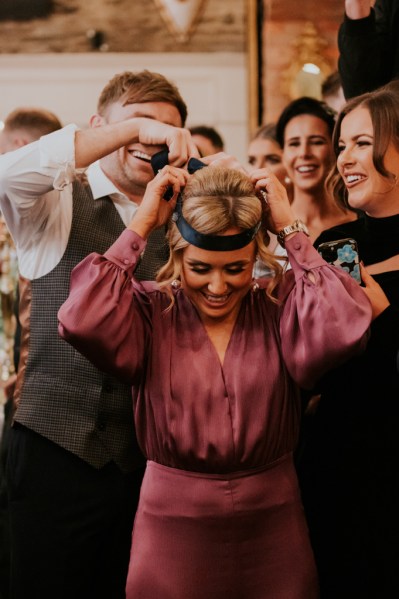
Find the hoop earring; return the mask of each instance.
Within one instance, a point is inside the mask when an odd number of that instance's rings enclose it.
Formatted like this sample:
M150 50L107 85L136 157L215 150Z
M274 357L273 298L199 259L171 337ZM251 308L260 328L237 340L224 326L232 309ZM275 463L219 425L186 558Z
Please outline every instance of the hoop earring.
M171 283L172 288L177 290L178 289L181 287L181 281L178 279L173 279Z

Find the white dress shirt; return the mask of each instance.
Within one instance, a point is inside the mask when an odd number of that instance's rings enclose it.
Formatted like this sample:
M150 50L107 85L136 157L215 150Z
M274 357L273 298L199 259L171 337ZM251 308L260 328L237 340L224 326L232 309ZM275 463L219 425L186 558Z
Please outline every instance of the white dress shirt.
M66 249L70 233L72 220L72 183L77 173L75 166L74 138L77 126L69 125L17 150L0 156L0 207L17 249L20 274L31 281L48 273L59 263ZM100 163L96 162L87 169L87 178L95 200L106 195L110 195L123 222L127 227L137 209L137 205L119 192L112 182L108 179L100 167Z

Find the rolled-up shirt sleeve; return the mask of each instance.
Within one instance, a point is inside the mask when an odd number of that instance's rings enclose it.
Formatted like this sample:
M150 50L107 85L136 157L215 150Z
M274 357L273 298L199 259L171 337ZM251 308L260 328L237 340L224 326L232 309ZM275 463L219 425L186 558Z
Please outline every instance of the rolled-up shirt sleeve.
M279 289L279 297L282 302L280 318L280 332L283 358L290 374L299 385L305 388L311 388L326 371L337 366L363 350L367 343L372 314L371 305L362 288L343 270L327 264L313 247L307 237L303 233L299 233L286 242L286 248L292 269Z
M13 205L28 208L37 200L53 189L61 189L72 182L75 172L75 158L74 143L77 127L71 124L59 130L43 136L38 140L14 151L6 153L0 157L0 200L2 204L8 201Z
M0 156L0 207L13 238L18 248L31 249L33 243L40 243L36 237L57 222L58 226L68 231L63 237L67 238L72 215L72 192L70 188L62 197L61 191L70 186L76 174L75 169L74 145L76 125L68 125L62 129L44 136L38 140L16 150ZM53 235L59 236L60 232L58 229Z
M130 230L126 230L104 255L91 254L73 269L71 277L71 289L69 297L59 310L59 334L100 369L132 384L136 380L140 380L151 340L151 302L142 285L132 278L146 243L140 236Z
M39 141L40 163L41 169L53 179L53 188L60 190L72 183L76 175L75 162L75 134L78 128L71 124L52 134L41 137Z

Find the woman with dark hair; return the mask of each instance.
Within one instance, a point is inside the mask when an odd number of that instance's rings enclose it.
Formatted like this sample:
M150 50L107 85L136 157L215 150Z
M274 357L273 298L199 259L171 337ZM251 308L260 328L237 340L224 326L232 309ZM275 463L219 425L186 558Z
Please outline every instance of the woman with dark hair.
M334 156L332 144L332 135L335 123L335 112L324 103L313 98L307 97L301 97L288 104L279 117L276 127L276 139L283 149L283 162L293 186L293 199L292 206L294 214L306 224L312 240L316 239L322 231L338 224L356 219L357 215L347 207L338 206L325 186L326 179L334 163Z
M381 313L373 322L366 352L326 375L320 383L321 398L317 411L308 418L304 448L299 466L300 481L321 583L321 599L374 599L399 597L398 553L399 523L399 377L397 365L399 342L399 85L390 84L386 88L355 98L347 103L338 118L333 140L337 164L330 181L337 203L364 211L364 216L355 221L340 225L322 233L315 244L352 237L357 242L360 256L368 272L363 269L363 280L374 277Z
M136 430L139 443L148 460L134 527L127 590L127 599L317 599L317 580L292 459L298 433L300 411L298 385L310 386L326 369L356 354L363 345L371 316L371 306L362 289L345 273L327 265L313 248L300 223L295 220L285 190L274 176L263 170L254 172L251 179L240 171L209 166L190 176L183 170L167 165L153 179L129 227L104 255L92 254L73 271L70 296L59 312L61 335L100 368L113 373L132 385ZM158 284L135 281L134 272L150 231L168 222L175 208L169 231L170 259L158 275ZM265 246L261 198L266 190L268 199L268 226L286 246L293 270L283 275L279 264ZM276 275L267 280L255 282L251 274L257 254ZM166 188L173 187L174 194L169 203L163 199Z

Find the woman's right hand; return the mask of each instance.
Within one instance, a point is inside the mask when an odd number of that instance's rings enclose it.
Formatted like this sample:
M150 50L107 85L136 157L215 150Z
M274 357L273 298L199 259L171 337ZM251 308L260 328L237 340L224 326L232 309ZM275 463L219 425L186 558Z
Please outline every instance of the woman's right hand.
M189 175L187 171L170 165L165 165L147 185L146 191L139 207L128 228L138 234L145 240L153 230L159 228L167 222L175 208L178 196L188 179ZM168 188L173 188L173 197L168 201L163 199Z
M383 312L390 304L390 303L385 293L379 284L375 280L368 272L364 266L360 264L361 277L364 284L363 290L367 296L371 304L372 308L372 318L373 320Z
M256 194L262 202L264 214L264 219L267 229L276 235L285 227L291 224L296 220L288 198L286 189L272 172L266 168L254 170L249 176L254 186Z

